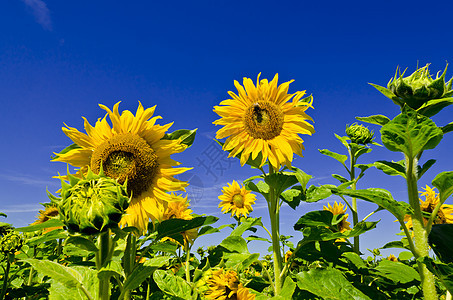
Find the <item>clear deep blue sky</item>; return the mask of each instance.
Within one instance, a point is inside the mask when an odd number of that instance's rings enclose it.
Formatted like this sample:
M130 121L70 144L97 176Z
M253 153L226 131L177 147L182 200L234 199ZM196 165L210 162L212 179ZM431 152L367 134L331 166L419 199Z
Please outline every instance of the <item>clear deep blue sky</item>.
M314 109L307 112L314 118L316 133L312 136L303 136L305 144L304 158L296 158L295 165L314 176L312 184L336 183L329 174L345 174L341 166L332 159L321 155L317 150L325 148L338 152L345 151L333 134L344 135L345 126L355 121L354 117L382 113L392 118L398 114L398 107L366 83L386 85L398 65L412 72L418 64L432 63L430 69L434 73L445 67L446 60L452 63L451 15L453 4L446 1L286 1L106 1L9 0L0 2L0 99L1 103L0 208L9 217L0 219L18 227L30 224L41 207L39 203L47 202L46 189L53 192L59 188L59 182L51 177L66 170L62 163L50 163L50 156L72 142L60 131L64 123L83 130L83 115L92 123L104 114L98 103L111 107L118 101L122 101L120 108L135 111L140 100L146 107L157 105L156 114L163 116L160 124L174 122L173 130L184 128L198 128L198 135L192 148L174 158L186 166L195 167L187 177L191 183L192 209L199 214L211 214L221 217L220 224L232 221L217 208L221 186L233 180L242 180L254 174L248 167L240 168L237 159L225 160L226 153L220 154L210 147L217 128L211 122L218 118L211 108L228 97L227 91L235 89L233 83L235 79L241 82L244 76L255 79L258 73L269 80L278 72L282 82L294 79L289 91L305 90L314 96ZM399 229L390 214L382 211L371 219L381 220L377 228L363 236L363 249L378 247L387 241L396 240ZM436 158L438 162L420 181L422 186L430 182L438 172L452 170L451 149L453 136L447 135L435 151L427 151L423 158ZM374 186L390 189L397 200L407 200L403 178L387 176L376 170L369 170L358 188ZM303 213L327 205L326 200L313 204L302 204L295 212L286 206L282 212L282 232L300 237L300 233L293 231L292 226ZM374 147L374 151L359 162L366 163L381 159L400 160L402 155ZM258 199L253 216L262 216L266 224L268 218L263 199ZM199 241L199 245L209 245L220 241L229 232L226 228L224 232ZM450 122L451 108L447 108L433 120L440 125ZM360 218L375 209L375 205L360 202ZM253 248L265 249L264 242L255 241ZM212 162L207 155L217 155Z

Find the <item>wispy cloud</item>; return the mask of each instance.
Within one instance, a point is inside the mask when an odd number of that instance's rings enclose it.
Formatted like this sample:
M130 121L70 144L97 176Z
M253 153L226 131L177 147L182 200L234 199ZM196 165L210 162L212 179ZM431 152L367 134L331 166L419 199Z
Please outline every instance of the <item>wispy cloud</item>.
M46 180L31 177L31 176L15 174L0 174L0 178L4 180L16 182L28 185L39 186L53 186L58 185L58 181Z
M12 205L7 206L1 209L1 212L6 214L13 213L19 213L34 212L38 212L38 211L43 209L43 206L35 203L31 204L28 204Z
M52 29L52 24L50 16L50 12L45 2L41 0L22 0L27 6L31 11L35 18L37 23L41 25L44 29L51 31Z

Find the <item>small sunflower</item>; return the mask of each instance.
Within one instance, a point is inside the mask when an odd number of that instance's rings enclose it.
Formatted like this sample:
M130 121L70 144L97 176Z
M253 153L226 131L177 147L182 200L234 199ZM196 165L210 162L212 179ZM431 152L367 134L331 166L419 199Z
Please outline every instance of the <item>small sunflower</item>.
M243 286L241 282L238 286L237 296L236 300L255 300L256 295L254 294L249 293L249 289Z
M252 194L251 191L246 190L244 186L241 187L234 179L232 184L228 183L227 182L228 186L223 187L222 194L218 197L222 202L217 206L222 208L222 213L227 213L231 212L232 216L240 217L241 215L245 217L253 210L252 205L255 204L256 199L256 195Z
M345 205L341 203L337 203L335 200L333 208L328 202L328 207L324 206L323 207L324 210L326 210L330 211L334 215L344 214L344 218L342 219L338 225L338 231L340 232L344 232L348 230L351 230L350 226L350 222L347 221L348 215L349 214L345 214L346 210Z
M256 159L261 152L261 167L268 158L270 163L277 171L282 164L290 167L293 159L293 152L302 157L303 141L298 134L314 134L314 127L306 121L313 119L304 112L312 105L312 96L308 102L300 101L306 91L299 91L293 94L288 94L289 85L293 80L277 86L278 74L269 83L267 79L259 79L261 72L257 78L256 87L250 78L244 78L242 87L237 80L233 82L238 91L238 95L231 91L227 93L233 98L222 101L219 106L215 106L214 111L221 117L212 124L225 126L217 131L216 138L221 139L228 137L223 146L223 150L231 151L228 157L233 157L240 154L240 162L243 167L249 158Z
M126 109L120 114L118 110L119 102L113 106L113 111L103 105L99 106L107 112L104 118L98 120L93 128L84 117L84 126L86 134L68 126L62 128L64 132L78 147L72 147L69 151L58 154L54 161L64 162L79 168L78 175L85 174L89 166L94 173L99 173L101 165L105 174L109 177L117 179L121 185L127 180L128 193L132 195L132 199L127 210L120 223L121 226L136 226L143 234L147 230L149 219L153 221L160 220L171 197L167 192L184 190L188 183L177 180L173 176L189 170L189 168L175 168L179 163L170 158L172 154L181 152L187 148L180 140L168 140L163 138L167 130L171 127L172 123L163 126L155 124L160 116L152 117L156 106L144 109L140 102L135 115ZM112 128L107 121L107 115L111 120Z
M392 254L390 254L386 259L394 262L398 262L398 261L397 257Z
M191 213L194 212L189 208L189 203L187 199L187 196L184 198L178 195L172 194L173 200L169 202L166 210L163 215L162 220L167 220L175 218L180 219L187 220L191 220L193 217ZM198 234L198 230L195 228L193 229L187 230L182 233L184 239L184 243L192 243L196 238ZM173 239L167 238L163 240L168 239L172 240Z
M220 269L219 270L213 271L211 277L207 281L208 290L205 292L206 299L227 300L231 300L236 299L239 286L239 282L236 271Z
M426 186L425 191L419 193L423 196L425 196L425 200L420 199L420 207L422 211L428 213L432 213L435 208L439 202L439 195L435 192L433 188ZM440 208L435 219L434 220L434 224L453 224L453 205L443 204ZM407 222L406 225L409 229L412 229L412 219L410 215L406 215L404 219ZM428 218L423 217L423 219L425 227L428 222Z
M58 217L59 213L58 208L55 204L51 203L45 205L45 209L43 210L39 210L38 217L37 215L37 220L34 222L30 224L32 225L36 225L41 224L53 218ZM60 229L63 227L51 227L43 230L43 233L46 233L52 231L56 229Z

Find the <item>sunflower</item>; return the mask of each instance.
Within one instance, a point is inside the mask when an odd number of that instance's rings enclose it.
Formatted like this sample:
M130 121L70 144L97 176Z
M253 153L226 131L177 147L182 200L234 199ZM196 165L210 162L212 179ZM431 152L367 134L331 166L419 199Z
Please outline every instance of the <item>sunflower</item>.
M222 213L228 213L231 211L232 216L240 217L241 215L245 217L253 210L252 206L256 200L256 195L252 194L251 191L246 190L244 186L241 187L234 179L232 184L228 183L227 182L228 186L223 187L222 194L218 197L222 202L217 206L222 208Z
M237 272L230 270L218 269L220 270L213 271L211 277L207 281L207 285L208 289L205 294L207 300L208 299L225 300L236 299L237 294L239 286L239 281L237 277Z
M171 194L174 200L170 201L163 215L162 220L167 220L175 218L180 219L186 220L190 220L194 217L191 214L193 211L187 207L189 207L189 203L187 199L187 196L184 198L178 195ZM194 227L193 229L187 230L182 233L184 239L184 243L193 243L198 234L198 230ZM169 239L174 240L170 238L164 238L163 240Z
M435 192L433 188L432 188L427 185L426 188L422 188L426 191L419 193L423 196L425 196L425 201L419 198L421 211L427 213L431 214L439 202L439 195ZM442 224L453 223L453 205L442 204L438 211L437 215L433 223L436 224ZM412 218L410 215L406 215L404 219L407 223L406 224L407 228L412 229ZM423 217L424 225L426 226L428 222L428 218Z
M181 152L187 148L180 140L173 140L163 139L167 130L171 127L172 123L163 126L155 124L159 116L154 116L155 106L145 110L140 102L135 115L126 109L120 114L118 110L120 101L113 106L113 111L102 104L98 105L107 112L104 118L98 120L93 128L84 117L84 126L86 134L66 125L62 128L64 133L78 146L71 147L69 151L58 154L54 160L68 163L79 169L78 175L85 174L89 167L97 174L102 167L107 176L117 179L122 184L127 180L128 191L132 198L128 208L120 223L121 226L136 226L143 234L147 229L150 218L152 221L161 220L168 203L172 198L167 192L182 190L186 187L188 183L177 180L173 176L189 170L189 168L175 168L179 163L170 158L172 154ZM113 125L111 127L107 121L107 115Z
M328 202L328 207L324 206L323 205L323 209L332 212L333 215L337 215L344 214L343 218L337 226L338 226L338 231L340 232L344 232L348 230L351 230L350 226L350 222L347 221L348 215L349 214L345 214L346 210L344 204L340 203L338 204L335 200L333 208Z
M32 225L36 225L41 224L51 219L59 216L59 213L58 208L56 204L50 203L52 204L45 204L45 209L43 210L39 210L38 217L37 215L37 220L34 222L30 224ZM63 227L51 227L43 230L43 233L46 233L52 231L56 229L60 229Z
M303 141L298 134L314 134L314 127L306 121L313 119L304 112L312 105L312 96L308 102L300 101L306 91L299 91L293 94L288 94L289 85L293 80L277 86L278 74L269 83L267 79L259 79L261 72L257 78L256 87L250 78L244 78L242 87L237 81L233 82L238 91L238 95L231 91L227 93L233 98L222 101L219 106L215 106L214 111L221 117L212 124L225 126L217 131L216 138L221 139L228 137L223 146L223 150L231 151L228 157L240 155L240 162L242 167L250 157L255 160L261 152L261 167L268 159L273 168L278 170L282 164L290 167L293 159L293 152L302 157Z
M385 259L388 260L395 262L398 262L398 258L392 254L391 254Z
M237 296L236 300L255 300L256 295L254 294L249 293L249 289L243 286L241 282L238 286Z

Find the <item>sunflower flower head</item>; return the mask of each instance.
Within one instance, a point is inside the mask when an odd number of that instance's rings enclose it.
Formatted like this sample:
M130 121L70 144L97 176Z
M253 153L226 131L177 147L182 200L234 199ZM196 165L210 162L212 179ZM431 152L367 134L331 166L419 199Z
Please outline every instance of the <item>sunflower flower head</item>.
M346 127L346 133L353 143L365 145L372 142L374 138L374 133L364 126L356 123L353 124Z
M178 195L172 194L173 201L169 202L167 207L163 214L162 220L169 220L175 218L177 219L190 220L193 218L192 213L193 212L189 207L189 203L186 196L185 198ZM192 244L198 235L198 231L195 227L194 229L187 230L182 233L184 240L184 244L188 243ZM174 240L170 238L164 238L163 240L169 239Z
M256 295L249 292L249 289L243 286L241 282L238 286L237 296L236 300L255 300Z
M206 299L227 300L237 299L237 294L239 286L239 282L236 271L220 269L219 270L213 271L210 278L206 282L208 289L205 293Z
M385 259L395 262L398 262L398 259L395 255L391 254Z
M38 217L37 215L37 220L30 225L36 225L41 224L51 219L56 218L59 216L58 206L57 204L52 202L53 203L44 204L45 208L44 210L39 210ZM63 228L61 227L51 227L43 230L43 234L49 232L53 230Z
M101 170L99 176L88 170L87 177L79 178L69 175L69 184L62 180L61 199L58 205L58 210L63 222L68 228L69 232L76 232L89 235L96 234L118 226L119 221L130 203L125 184L121 185L114 179L105 176Z
M219 106L215 106L214 110L221 118L212 123L224 126L216 132L216 139L227 138L222 149L230 152L228 157L240 156L240 162L242 166L247 162L249 158L254 159L261 158L260 167L267 161L277 170L284 165L291 167L294 153L302 157L303 141L298 134L306 134L310 135L314 133L314 127L308 122L313 120L305 112L312 104L312 96L302 99L306 91L299 91L293 94L288 94L289 85L292 81L277 85L278 73L270 82L266 79L259 80L259 73L256 86L250 78L243 78L243 86L238 81L233 82L239 93L228 92L231 98L221 102Z
M433 188L427 186L424 188L424 192L420 192L421 195L425 197L425 200L419 199L421 211L429 214L433 212L435 208L439 203L439 195L435 192ZM442 204L438 211L437 215L434 219L434 224L453 224L453 205ZM406 215L404 220L407 222L406 225L409 229L412 229L412 218L410 215ZM426 227L428 221L428 217L424 216L423 220Z
M218 197L221 201L218 207L221 207L222 213L227 213L231 212L231 216L235 216L239 218L241 216L247 217L248 214L253 210L252 205L255 204L256 199L256 195L252 194L251 191L246 190L244 186L241 187L234 179L232 184L228 183L227 182L228 186L223 187L222 194Z
M345 205L341 203L337 203L335 200L333 207L328 202L328 206L323 206L323 209L332 212L333 215L337 215L344 214L343 218L337 226L338 226L338 231L340 232L344 232L348 230L351 230L350 226L350 222L347 221L348 215L349 214L345 214L346 210Z
M153 116L156 106L145 109L140 102L135 115L127 110L119 113L119 102L114 105L113 110L103 105L99 106L107 112L104 118L98 120L94 127L84 118L85 133L80 132L75 128L67 126L63 127L63 131L75 144L61 151L53 160L67 163L79 169L76 176L80 177L88 171L89 166L95 173L99 173L101 166L107 176L118 180L121 185L127 180L128 193L133 197L128 208L120 223L121 226L135 226L143 233L147 231L150 218L153 222L161 219L167 204L171 199L171 195L166 192L183 191L188 184L173 177L190 169L188 168L175 168L180 164L169 157L173 154L183 152L187 147L180 138L170 139L166 133L172 124L162 125L155 124L161 116Z
M451 97L452 92L451 89L451 81L446 83L445 78L447 67L447 65L440 77L437 73L435 80L429 73L429 63L425 66L417 69L410 75L403 78L405 71L398 75L398 68L388 84L387 87L396 97L398 97L397 101L401 107L405 104L414 109L418 109L425 103L430 100Z

